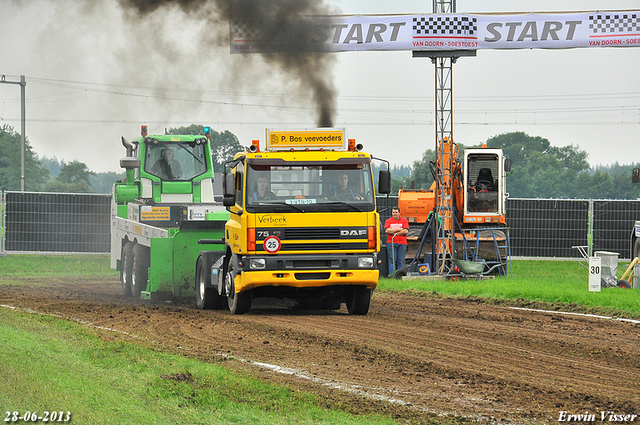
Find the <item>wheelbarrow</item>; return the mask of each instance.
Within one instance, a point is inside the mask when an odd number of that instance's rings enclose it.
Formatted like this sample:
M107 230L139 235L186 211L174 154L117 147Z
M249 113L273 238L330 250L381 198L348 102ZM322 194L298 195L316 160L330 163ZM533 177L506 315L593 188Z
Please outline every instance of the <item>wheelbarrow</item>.
M477 262L464 260L460 259L453 259L452 262L456 267L462 277L476 277L478 281L484 273L485 269L488 265L483 261ZM460 276L455 273L450 276Z

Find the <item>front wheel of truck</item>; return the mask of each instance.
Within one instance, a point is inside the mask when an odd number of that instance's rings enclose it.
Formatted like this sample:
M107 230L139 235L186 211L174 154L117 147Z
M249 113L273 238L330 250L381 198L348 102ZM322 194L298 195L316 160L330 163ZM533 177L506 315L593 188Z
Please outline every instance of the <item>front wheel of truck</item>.
M230 259L224 279L225 290L226 290L229 309L232 314L243 314L249 312L251 309L253 295L253 291L249 290L238 293L235 292L234 276L233 271L233 260Z
M218 294L217 288L211 286L211 257L204 255L198 257L196 268L196 276L195 280L196 288L196 304L199 309L214 309L218 310L224 308L225 306L226 299Z
M369 309L372 293L372 289L369 289L363 286L355 286L346 288L345 296L348 313L352 315L366 315Z

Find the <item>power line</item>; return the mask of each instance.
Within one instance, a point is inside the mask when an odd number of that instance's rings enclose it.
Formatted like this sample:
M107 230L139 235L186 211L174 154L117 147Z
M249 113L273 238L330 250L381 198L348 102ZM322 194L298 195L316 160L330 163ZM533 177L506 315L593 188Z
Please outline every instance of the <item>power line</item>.
M197 101L207 103L219 103L235 105L258 106L272 106L276 105L253 104L249 103L199 100L179 98L154 94L143 94L130 91L126 92L113 89L139 90L144 91L206 95L263 97L272 98L283 98L282 93L257 93L233 91L218 91L199 89L190 89L170 87L162 87L86 82L38 78L28 78L42 84L60 87L72 88L78 91L91 91L109 94L151 98L167 100ZM528 95L456 96L456 102L491 102L516 101L520 102L565 101L592 101L608 99L618 100L623 99L640 99L640 92L624 92L621 93L556 94ZM427 96L404 96L358 95L356 96L338 96L337 101L396 102L411 102L430 103L434 98ZM311 95L287 94L286 98L311 99Z
M631 120L630 114L640 114L640 104L622 105L608 105L601 103L607 99L615 100L640 98L640 92L632 93L561 94L522 96L490 96L484 97L472 96L466 97L462 96L456 99L457 104L500 101L535 102L553 101L554 106L481 108L457 107L456 111L458 115L481 116L487 118L474 124L467 121L468 125L484 125L521 124L528 122L526 114L535 114L534 124L552 120L553 124L563 125L594 124L594 120L586 118L588 114L599 114L599 118L610 117L614 118L627 115L627 121ZM316 111L315 107L286 104L276 104L260 102L231 102L220 100L203 99L202 96L209 95L282 98L282 94L264 93L246 93L130 85L86 82L38 78L27 79L40 84L69 89L65 93L49 94L34 98L29 98L30 103L55 103L81 101L104 96L110 96L156 100L166 102L186 102L202 105L212 105L223 107L286 113L310 114ZM338 111L339 121L349 117L359 120L359 125L389 125L426 124L424 116L433 116L434 110L421 108L375 107L340 107ZM431 103L433 99L420 96L407 97L397 96L338 96L338 102L366 101L368 105L377 102L410 102ZM29 122L54 122L121 123L130 121L122 120L40 118L30 116ZM197 99L147 93L135 93L142 90L198 95ZM600 102L595 106L558 106L559 101L583 103L596 100ZM511 116L513 120L489 118L496 115ZM295 100L310 99L303 95L294 95ZM10 104L16 100L3 100L3 116L5 103ZM0 116L0 121L11 121L11 118ZM242 123L242 120L229 121L229 123ZM599 119L598 123L602 124L609 123ZM382 121L377 114L384 114ZM614 125L620 122L609 122ZM397 118L389 120L392 116Z
M554 125L571 126L580 125L584 126L617 125L640 125L640 121L596 121L592 120L574 121L557 121L547 122L543 120L522 120L517 122L512 120L474 121L457 120L455 125L466 126L476 126L499 125L503 126L524 125L533 125L537 126ZM64 123L87 124L138 124L142 122L150 124L184 125L185 120L167 120L161 119L157 120L99 119L61 119L39 118L29 118L29 123ZM346 120L342 117L335 122L344 122L350 125L367 126L430 126L434 125L433 120L395 121L362 121ZM209 124L240 125L250 124L255 125L265 125L269 126L286 124L291 125L313 125L311 119L306 123L296 120L272 120L266 121L248 120L224 120L210 119L205 122ZM19 118L6 118L0 118L0 122L20 122Z

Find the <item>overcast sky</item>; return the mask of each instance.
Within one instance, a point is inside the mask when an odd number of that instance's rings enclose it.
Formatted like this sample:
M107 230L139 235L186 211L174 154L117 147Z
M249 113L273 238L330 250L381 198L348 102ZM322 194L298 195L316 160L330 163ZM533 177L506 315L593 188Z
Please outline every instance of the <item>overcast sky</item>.
M26 0L18 2L4 2L0 8L0 26L4 38L0 46L0 73L8 81L18 81L21 74L27 77L27 136L37 155L84 162L93 172L120 171L119 159L125 155L119 136L131 139L139 135L140 125L148 125L150 133L163 133L165 128L194 124L210 125L217 131L229 130L238 136L242 145L249 145L254 138L264 142L264 128L315 127L314 103L286 73L253 55L231 55L209 24L174 10L155 13L139 22L121 10L116 0L97 0L90 3L78 0ZM479 50L476 57L459 59L454 66L454 139L459 143L472 146L500 133L518 131L549 139L554 146L575 145L588 152L591 165L640 162L640 47L554 50ZM366 151L400 165L409 165L434 145L434 66L429 59L413 59L410 51L334 53L333 82L337 90L337 111L334 126L347 128L348 135L364 145ZM638 10L638 0L508 0L457 0L457 13ZM432 13L432 1L333 0L333 4L345 14ZM20 131L20 91L18 85L0 84L0 125L7 124ZM228 28L221 24L220 34L228 33Z

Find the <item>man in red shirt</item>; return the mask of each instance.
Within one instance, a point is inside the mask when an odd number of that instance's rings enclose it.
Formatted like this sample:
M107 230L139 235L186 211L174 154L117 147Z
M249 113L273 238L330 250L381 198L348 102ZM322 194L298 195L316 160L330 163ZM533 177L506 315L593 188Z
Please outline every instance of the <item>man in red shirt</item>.
M393 207L392 212L392 217L386 220L384 226L385 232L387 235L387 250L389 275L393 276L396 270L401 270L404 266L405 258L407 247L407 240L406 236L409 230L409 224L407 219L400 217L400 207Z

